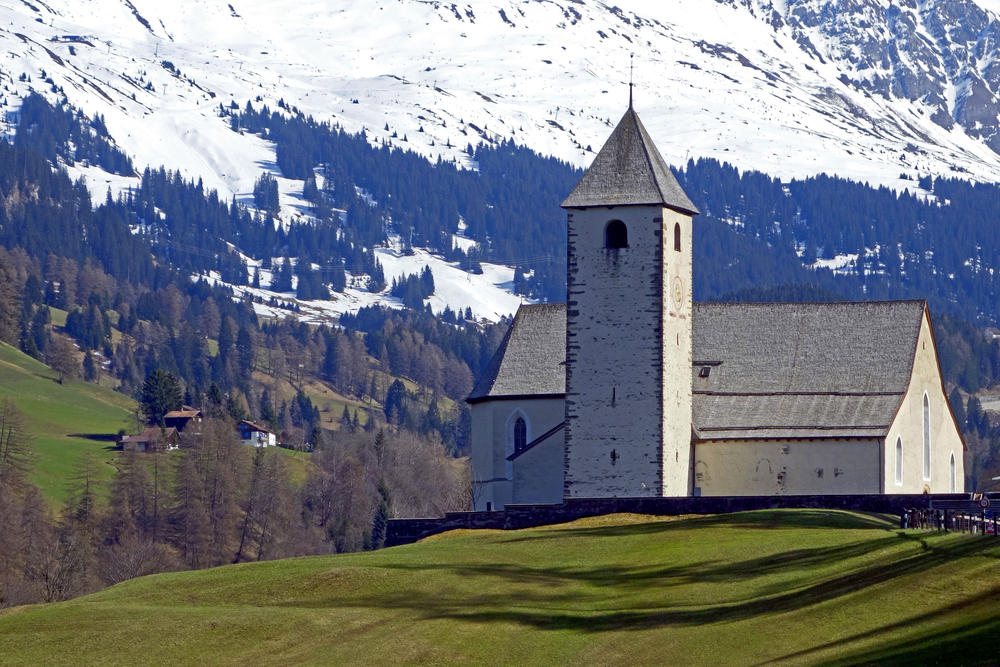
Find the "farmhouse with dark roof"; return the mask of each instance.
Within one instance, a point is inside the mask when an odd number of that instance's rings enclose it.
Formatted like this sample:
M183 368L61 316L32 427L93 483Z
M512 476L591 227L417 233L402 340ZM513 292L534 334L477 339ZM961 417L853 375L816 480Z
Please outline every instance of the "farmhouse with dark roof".
M692 217L697 214L631 106L563 206L568 218L567 304L522 305L488 368L468 398L472 415L472 456L476 510L500 509L510 503L556 503L575 498L713 495L940 493L964 491L964 444L945 396L928 309L923 301L844 303L691 303Z

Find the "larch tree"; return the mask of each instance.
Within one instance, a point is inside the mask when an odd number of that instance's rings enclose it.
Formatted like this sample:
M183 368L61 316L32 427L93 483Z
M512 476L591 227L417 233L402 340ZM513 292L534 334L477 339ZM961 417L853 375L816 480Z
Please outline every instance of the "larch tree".
M76 357L76 351L72 343L63 336L52 336L46 355L47 363L58 375L58 381L61 385L67 380L72 380L78 377L80 369L80 365Z
M7 268L5 264L0 263L0 341L6 342L10 344L17 344L17 328L20 306L20 302L15 284L14 273Z
M33 458L30 436L27 430L26 419L10 397L5 397L0 405L0 487L15 489L23 486L30 468Z
M231 561L236 549L241 509L240 505L247 472L249 452L240 441L236 430L230 422L223 420L204 420L202 427L202 434L192 451L195 455L197 468L202 480L204 491L203 497L207 512L210 549L209 560L211 564L220 564Z
M173 495L175 502L169 513L170 540L188 566L195 569L206 567L210 564L209 558L210 546L209 517L204 495L205 489L198 469L196 454L192 449L184 452L176 469Z
M289 500L293 496L284 459L278 452L264 448L255 449L250 475L250 486L243 504L244 513L240 533L240 540L233 562L268 559L284 555L284 546L293 514Z

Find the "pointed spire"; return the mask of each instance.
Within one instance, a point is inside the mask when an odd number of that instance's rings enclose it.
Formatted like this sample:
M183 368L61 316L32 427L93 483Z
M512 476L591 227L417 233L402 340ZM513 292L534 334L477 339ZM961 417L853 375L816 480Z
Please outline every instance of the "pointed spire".
M629 103L628 108L630 111L633 107L633 64L634 54L630 54L630 67L629 90Z
M563 208L581 208L597 206L659 205L693 215L699 212L687 196L659 152L631 105L628 109L575 188L562 204Z

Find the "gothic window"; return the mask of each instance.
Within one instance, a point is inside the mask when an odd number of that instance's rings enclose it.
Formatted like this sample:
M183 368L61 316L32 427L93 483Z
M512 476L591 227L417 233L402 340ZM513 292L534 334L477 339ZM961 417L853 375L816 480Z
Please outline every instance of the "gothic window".
M515 452L519 452L526 448L527 442L527 428L525 420L519 416L514 425L514 448Z
M509 457L522 451L526 448L530 434L530 423L527 415L521 409L514 409L507 417L504 428L504 456ZM505 470L507 479L513 479L513 461L505 460Z
M675 223L674 232L674 250L679 252L681 249L681 229L679 223Z
M923 438L923 480L929 480L931 476L931 436L929 406L929 399L927 393L924 393L922 406Z
M950 493L956 493L957 486L956 481L956 462L954 452L952 452L950 459Z
M902 485L902 444L901 439L898 436L895 449L895 485Z
M628 234L626 224L619 220L612 220L607 225L605 231L605 247L610 249L628 248Z

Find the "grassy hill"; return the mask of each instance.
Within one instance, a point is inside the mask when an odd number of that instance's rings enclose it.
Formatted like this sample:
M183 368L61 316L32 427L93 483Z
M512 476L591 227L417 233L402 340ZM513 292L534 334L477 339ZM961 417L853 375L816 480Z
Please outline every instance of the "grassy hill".
M27 415L37 457L33 478L48 498L59 504L65 499L76 462L84 451L92 451L100 464L101 477L110 478L112 471L114 437L121 428L134 429L134 421L131 416L135 401L109 389L80 381L58 384L56 373L43 364L6 344L0 343L0 396L11 396L20 410Z
M622 663L699 664L909 662L994 663L1000 651L1000 538L901 531L885 518L834 511L782 510L669 520L619 515L515 532L459 531L437 539L377 552L287 560L141 578L67 603L13 609L0 614L0 661L25 664L114 663L245 664L431 662L518 663Z

